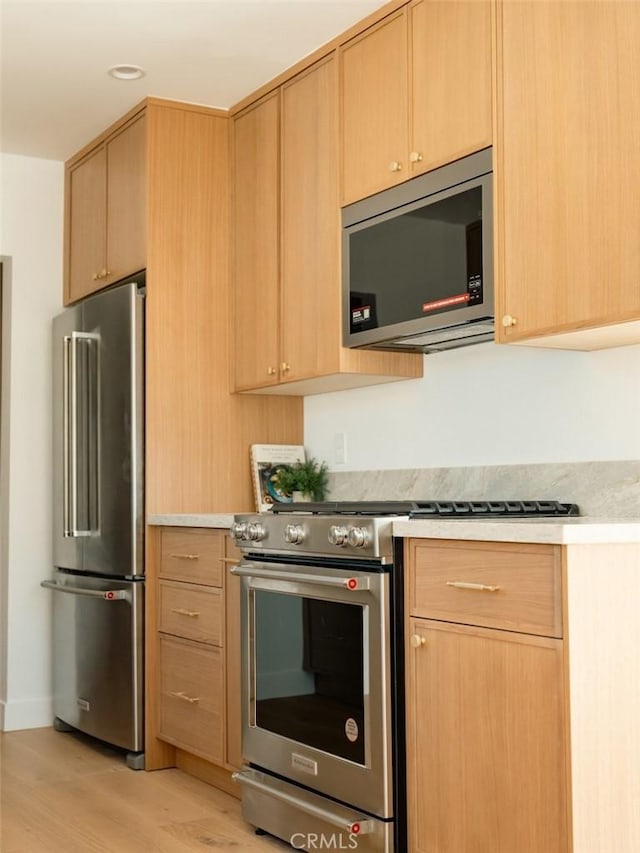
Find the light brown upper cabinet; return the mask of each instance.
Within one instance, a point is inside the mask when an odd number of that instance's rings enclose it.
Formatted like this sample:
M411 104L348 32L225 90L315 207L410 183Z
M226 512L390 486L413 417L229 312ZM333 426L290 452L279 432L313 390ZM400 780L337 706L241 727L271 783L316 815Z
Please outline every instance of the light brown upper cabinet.
M348 350L341 346L340 210L338 192L337 63L333 54L285 83L281 88L237 115L234 121L234 206L235 390L300 395L422 376L422 355Z
M146 259L146 119L142 114L107 139L67 170L65 261L65 304L75 301L144 268Z
M274 384L278 381L280 370L279 315L279 134L280 99L277 91L235 118L233 125L233 163L234 172L233 205L234 276L233 291L235 303L235 388L240 390Z
M408 105L407 12L404 8L384 19L340 48L341 78L342 193L342 203L349 203L401 182L410 175L407 162L408 146Z
M489 0L452 3L441 0L415 0L406 7L387 17L341 47L342 185L342 203L347 204L491 145L491 5Z
M637 107L640 90L640 3L618 2L499 2L497 8L497 120L494 158L496 177L496 292L499 341L580 349L593 349L640 341L640 241L637 236L640 219L640 119Z
M492 141L491 74L491 0L456 0L415 0L409 5L410 101L410 144L408 178L490 146Z

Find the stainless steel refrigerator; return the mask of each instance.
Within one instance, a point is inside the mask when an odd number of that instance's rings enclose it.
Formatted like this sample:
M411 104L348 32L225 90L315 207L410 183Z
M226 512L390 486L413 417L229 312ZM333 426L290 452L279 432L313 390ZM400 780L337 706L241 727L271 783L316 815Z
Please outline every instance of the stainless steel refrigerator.
M144 398L144 280L143 275L83 300L53 319L53 578L42 583L53 591L53 697L54 725L59 729L74 728L128 751L129 766L144 766L144 500L143 496Z

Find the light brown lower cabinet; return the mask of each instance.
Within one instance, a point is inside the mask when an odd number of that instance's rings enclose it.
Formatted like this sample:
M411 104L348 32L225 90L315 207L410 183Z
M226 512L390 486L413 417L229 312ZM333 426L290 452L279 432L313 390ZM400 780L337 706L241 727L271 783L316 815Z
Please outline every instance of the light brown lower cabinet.
M640 598L640 544L568 545L408 539L405 544L406 592L407 777L409 853L636 853L640 848L640 680L637 651L640 641L637 603Z
M494 853L565 853L567 849L565 735L562 682L562 641L488 629L413 619L410 631L425 644L411 651L409 673L411 708L409 732L409 820L412 853L465 853L487 851Z
M409 542L408 600L409 604L408 717L408 810L411 853L542 853L567 853L566 733L562 628L560 612L560 554L554 546L435 541ZM525 632L512 630L522 625Z
M224 764L225 752L224 664L221 647L208 647L204 644L160 634L159 638L160 690L159 737L194 754L218 764Z
M239 796L238 788L230 780L230 772L242 764L240 739L239 610L239 591L237 579L230 575L228 569L237 556L226 530L205 528L149 527L148 532L147 614L147 680L146 766L149 770L177 766Z

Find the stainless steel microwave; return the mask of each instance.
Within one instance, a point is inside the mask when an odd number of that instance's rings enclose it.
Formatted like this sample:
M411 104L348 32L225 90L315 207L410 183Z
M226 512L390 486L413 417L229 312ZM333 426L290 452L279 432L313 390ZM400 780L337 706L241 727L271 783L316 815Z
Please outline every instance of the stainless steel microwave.
M346 207L342 212L343 316L344 346L430 352L494 340L492 158L492 149L488 148Z

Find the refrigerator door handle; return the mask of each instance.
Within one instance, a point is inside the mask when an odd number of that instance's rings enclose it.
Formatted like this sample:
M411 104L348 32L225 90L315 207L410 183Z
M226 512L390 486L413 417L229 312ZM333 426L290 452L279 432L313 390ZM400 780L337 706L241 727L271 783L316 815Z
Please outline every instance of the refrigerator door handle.
M65 335L63 339L63 418L62 422L63 432L63 464L62 468L63 502L63 537L72 537L71 518L73 514L71 492L71 483L74 479L71 472L72 439L71 386L71 335ZM74 489L74 503L76 498ZM75 426L73 431L75 435Z
M117 600L124 600L131 601L131 596L129 592L125 590L111 590L103 591L63 585L55 583L54 581L45 580L40 583L41 587L51 589L58 592L100 598L108 601Z
M65 408L63 421L65 452L64 469L65 537L89 536L98 529L97 479L98 475L98 425L99 421L97 380L98 370L97 364L99 335L74 331L70 336L65 336L64 385ZM82 360L82 372L79 366L79 342L85 342L87 346L86 355ZM82 484L83 521L80 520L79 476ZM79 382L82 378L82 389L79 394ZM82 418L82 431L77 427Z

